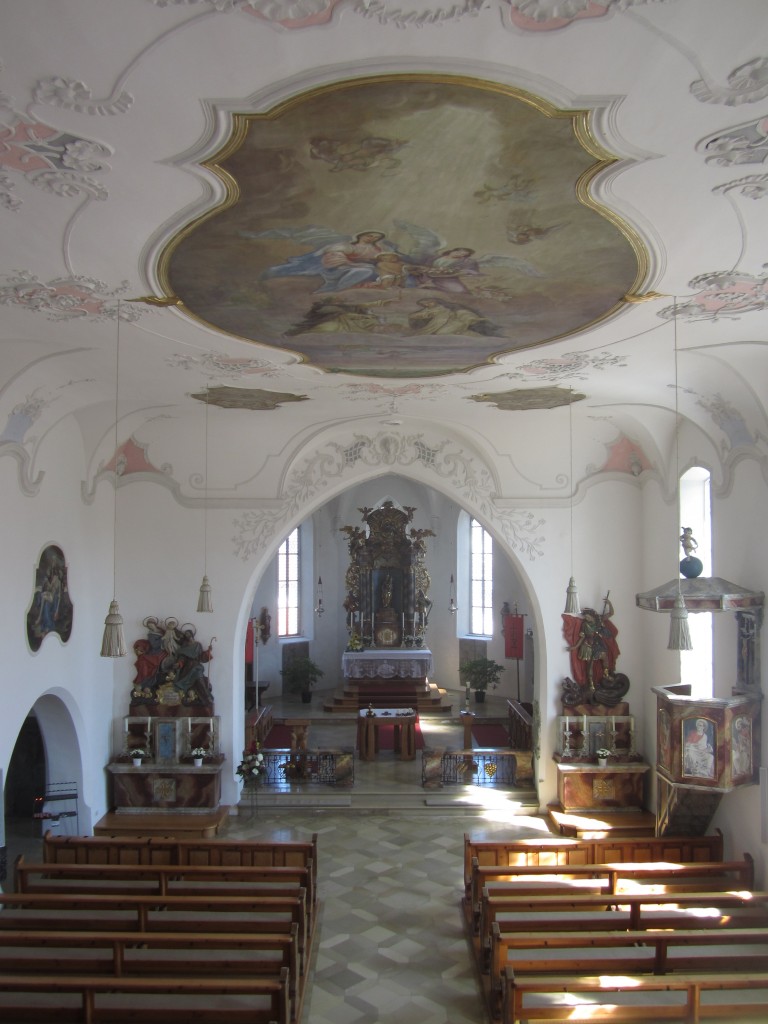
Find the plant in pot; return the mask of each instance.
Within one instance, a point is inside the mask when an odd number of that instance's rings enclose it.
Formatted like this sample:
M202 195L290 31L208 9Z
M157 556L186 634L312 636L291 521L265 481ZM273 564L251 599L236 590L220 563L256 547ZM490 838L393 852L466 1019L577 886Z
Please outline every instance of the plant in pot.
M134 766L141 766L142 760L146 755L146 750L142 748L134 748L129 751L131 758L132 756Z
M459 671L461 679L468 691L472 689L475 693L475 700L479 703L484 702L487 688L495 689L498 684L500 675L506 667L489 658L478 658L461 663Z
M289 662L281 671L285 685L291 693L300 692L302 703L311 703L312 689L315 682L324 675L324 671L308 657L300 657Z
M608 757L611 755L611 751L606 748L600 748L595 751L599 767L606 767Z

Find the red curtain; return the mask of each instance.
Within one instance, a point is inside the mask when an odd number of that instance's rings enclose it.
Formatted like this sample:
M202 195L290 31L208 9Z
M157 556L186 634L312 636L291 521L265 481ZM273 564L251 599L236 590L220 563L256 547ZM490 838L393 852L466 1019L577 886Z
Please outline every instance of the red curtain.
M524 616L520 614L508 614L503 616L503 630L505 641L505 657L511 659L522 659L524 656Z

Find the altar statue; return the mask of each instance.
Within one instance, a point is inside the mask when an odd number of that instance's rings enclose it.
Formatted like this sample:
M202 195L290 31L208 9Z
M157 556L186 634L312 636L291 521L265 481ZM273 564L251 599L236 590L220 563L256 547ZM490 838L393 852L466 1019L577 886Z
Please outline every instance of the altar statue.
M392 604L393 594L393 580L392 576L389 572L384 579L381 586L381 608L390 608Z
M194 627L189 624L179 627L178 620L171 617L163 621L150 617L143 622L148 632L146 639L139 639L133 644L136 671L131 698L133 703L162 703L164 691L170 688L178 694L182 704L213 704L213 695L203 666L212 660L212 640L206 649L196 638Z

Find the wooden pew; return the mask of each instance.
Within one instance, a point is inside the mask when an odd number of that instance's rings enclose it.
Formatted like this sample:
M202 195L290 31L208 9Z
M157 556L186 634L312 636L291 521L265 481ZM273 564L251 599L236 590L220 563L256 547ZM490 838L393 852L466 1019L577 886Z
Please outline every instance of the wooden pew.
M106 974L118 977L138 975L164 975L169 978L189 976L246 977L280 977L284 968L288 971L290 1017L293 1022L299 1018L301 992L299 971L297 926L288 934L209 933L202 931L182 933L107 931L0 930L0 975L45 973L89 975Z
M629 862L676 861L686 863L714 861L723 861L723 837L719 829L716 834L704 836L658 837L632 837L579 840L549 836L544 839L521 840L477 839L464 833L464 880L466 899L471 899L472 862L476 857L479 865L489 865L506 867L518 865L560 865Z
M598 969L604 974L666 974L670 972L768 972L768 933L764 927L657 931L585 931L578 929L561 932L501 933L497 922L493 932L489 984L489 999L493 1015L501 1011L503 978L516 981L527 974L582 974Z
M146 1024L214 1024L289 1024L288 971L284 969L278 978L158 977L110 977L99 975L50 973L0 976L0 1021L39 1021L48 1024L52 1021L81 1021L88 1024L120 1024L139 1021Z
M626 977L539 975L516 980L505 978L502 1024L566 1022L572 1024L607 1022L611 1024L646 1024L650 1021L673 1021L677 1024L698 1024L705 1021L727 1022L731 1024L763 1024L768 1016L768 974L692 974L636 977L628 984Z
M475 929L479 925L483 890L494 896L513 895L520 892L533 894L557 888L565 890L602 891L613 893L637 891L659 892L706 891L721 891L725 889L751 889L754 883L754 859L746 852L742 861L732 861L685 863L663 862L576 864L561 868L541 865L526 865L515 867L480 865L476 857L472 861L471 912Z
M721 892L649 894L631 893L615 896L550 893L545 895L519 896L513 898L493 897L483 900L480 931L474 942L479 965L484 970L490 961L493 926L496 921L501 931L564 931L576 927L591 930L644 930L650 928L695 928L768 926L768 892Z
M197 895L159 897L148 895L108 895L92 893L0 893L0 930L85 930L195 932L291 933L296 925L300 974L304 974L309 955L305 892L294 898Z
M51 863L133 863L198 865L202 866L255 867L277 866L296 867L306 866L311 863L313 868L313 881L316 882L318 857L318 836L315 832L309 841L285 840L278 841L210 839L181 839L170 837L115 836L59 836L47 831L43 839L43 861Z
M20 854L14 863L14 887L16 892L97 891L106 894L119 894L126 892L166 895L221 894L226 895L291 896L301 889L306 889L310 932L315 904L313 864L304 866L230 867L188 865L31 863Z

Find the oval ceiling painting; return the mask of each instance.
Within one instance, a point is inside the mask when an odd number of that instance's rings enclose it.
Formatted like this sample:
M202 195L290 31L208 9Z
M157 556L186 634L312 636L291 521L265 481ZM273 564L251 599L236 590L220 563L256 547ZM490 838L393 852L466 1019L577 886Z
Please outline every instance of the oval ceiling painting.
M388 377L436 375L466 370L499 356L578 331L611 313L643 276L641 245L625 225L589 197L589 181L613 160L590 140L586 111L559 111L528 95L469 79L395 76L339 84L293 99L267 114L235 116L231 142L209 164L229 185L229 201L187 228L170 244L161 263L162 284L195 317L235 336L298 353L304 361L326 371Z

